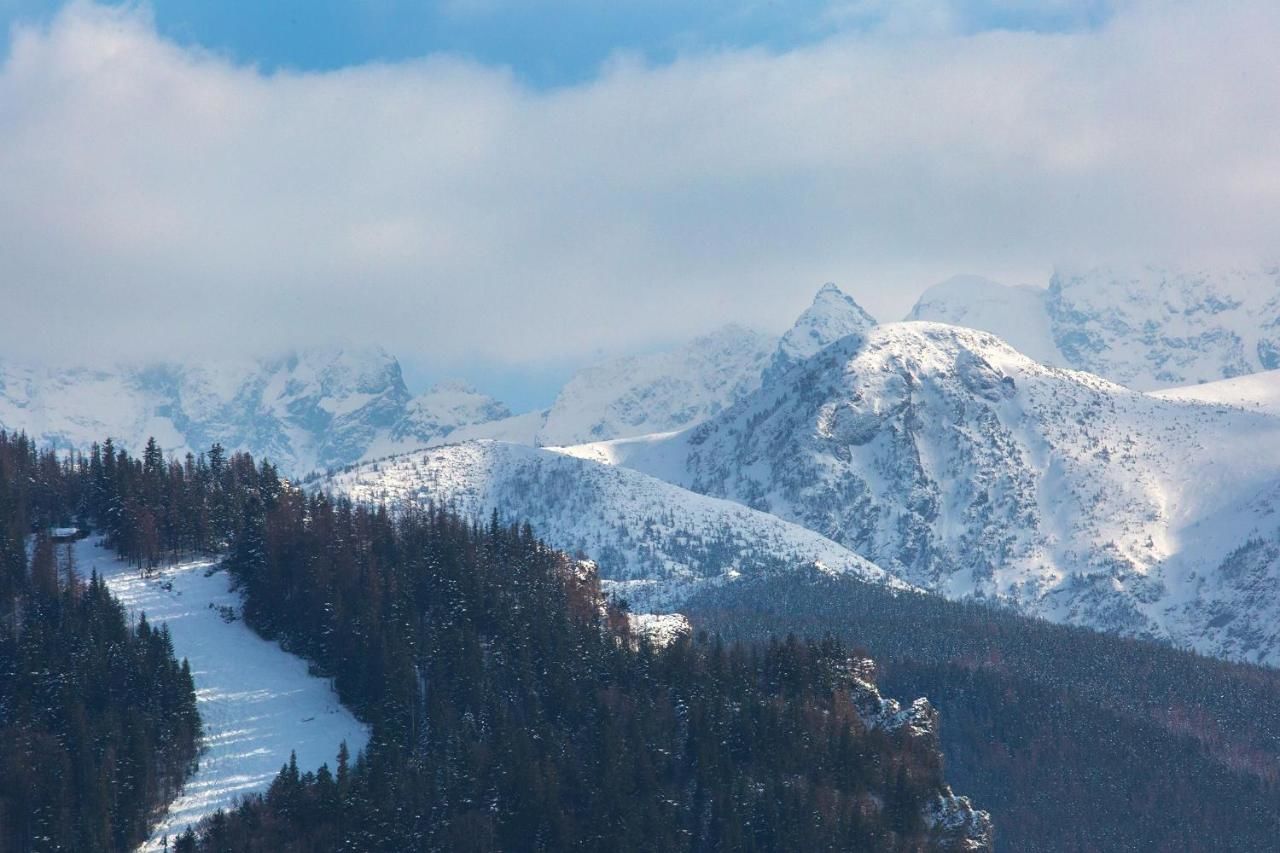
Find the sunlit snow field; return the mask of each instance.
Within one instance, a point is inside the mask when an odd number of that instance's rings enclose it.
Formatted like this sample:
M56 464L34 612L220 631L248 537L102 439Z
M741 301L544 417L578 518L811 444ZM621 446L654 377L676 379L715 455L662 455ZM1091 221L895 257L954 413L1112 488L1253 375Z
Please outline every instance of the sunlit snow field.
M171 838L216 809L232 806L238 797L265 790L294 750L301 770L313 770L326 761L333 768L340 742L346 740L353 756L367 743L368 730L342 706L326 680L308 675L306 662L256 635L241 620L225 621L223 607L240 611L239 594L228 589L229 577L222 571L206 576L213 563L207 560L182 563L141 579L138 570L117 560L92 537L77 544L77 569L85 578L95 568L134 618L143 611L152 624L168 623L177 657L189 659L206 736L198 768L142 850L159 850L165 834Z

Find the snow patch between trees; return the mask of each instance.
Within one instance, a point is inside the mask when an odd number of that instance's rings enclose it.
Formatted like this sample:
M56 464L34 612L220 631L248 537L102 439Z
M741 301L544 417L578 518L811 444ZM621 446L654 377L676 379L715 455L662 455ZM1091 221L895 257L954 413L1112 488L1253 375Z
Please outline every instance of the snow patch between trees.
M264 792L294 750L302 770L314 770L327 761L333 768L340 743L345 740L353 757L367 745L369 731L342 706L327 680L309 675L306 662L258 636L239 619L227 621L226 614L240 613L240 595L229 588L229 576L208 559L184 562L141 577L139 570L116 559L93 538L76 543L77 569L84 577L95 569L135 619L143 612L152 625L168 624L177 658L188 658L194 679L199 709L205 732L199 766L141 851L160 851L165 834L172 840L190 825L247 795Z

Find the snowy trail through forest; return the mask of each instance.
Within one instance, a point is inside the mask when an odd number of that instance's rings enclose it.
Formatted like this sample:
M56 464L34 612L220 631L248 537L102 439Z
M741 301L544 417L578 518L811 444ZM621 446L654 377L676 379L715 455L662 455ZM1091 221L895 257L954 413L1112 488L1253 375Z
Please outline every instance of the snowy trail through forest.
M153 626L168 623L177 659L187 658L193 674L204 731L204 747L197 769L141 851L161 850L163 837L173 838L190 825L220 808L231 807L238 797L265 790L294 750L301 770L314 770L327 761L333 769L339 745L345 739L353 757L367 744L368 730L343 707L326 680L309 675L306 662L258 636L239 619L240 596L229 588L229 578L224 571L206 574L215 564L209 560L185 562L159 570L146 579L97 543L97 536L77 543L77 569L85 578L95 568L135 620L142 612Z

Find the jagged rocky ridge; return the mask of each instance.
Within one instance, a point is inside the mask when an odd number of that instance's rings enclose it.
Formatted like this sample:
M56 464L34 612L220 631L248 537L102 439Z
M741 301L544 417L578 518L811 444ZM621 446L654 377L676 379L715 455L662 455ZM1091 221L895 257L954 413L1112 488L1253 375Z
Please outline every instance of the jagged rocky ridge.
M780 339L762 381L767 384L827 346L851 334L866 332L877 323L853 298L839 289L834 283L828 282L821 287L809 308L804 311L789 330Z

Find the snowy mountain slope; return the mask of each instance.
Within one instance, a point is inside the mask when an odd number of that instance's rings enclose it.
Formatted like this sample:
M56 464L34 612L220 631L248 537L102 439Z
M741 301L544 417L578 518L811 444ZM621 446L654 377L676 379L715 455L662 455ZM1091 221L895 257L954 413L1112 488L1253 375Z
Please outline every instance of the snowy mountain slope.
M759 387L760 376L777 342L771 336L731 324L676 348L644 355L624 357L578 371L570 379L547 410L474 425L444 440L494 439L538 446L576 443L683 428L718 413Z
M0 362L0 427L22 431L60 449L83 449L107 436L136 451L153 435L165 451L179 456L206 449L215 442L271 460L292 476L466 438L491 438L530 444L571 443L685 427L717 413L755 389L776 344L775 338L736 326L728 326L672 350L610 361L575 373L548 410L514 415L501 403L460 383L443 383L414 398L407 390L397 360L377 347L317 348L264 359L186 366L174 363L104 369L47 369Z
M1177 271L1150 267L1133 271L1100 270L1055 273L1045 302L1058 346L1073 367L1105 375L1122 384L1142 390L1216 380L1280 367L1280 270Z
M551 407L539 435L542 443L567 443L676 429L691 425L730 406L757 388L766 357L775 343L769 336L737 326L728 326L675 349L646 356L627 357L578 372L566 384Z
M1154 392L1152 396L1163 399L1231 406L1280 416L1280 370L1271 370L1235 378Z
M576 372L547 411L474 425L436 442L478 439L492 439L540 446L567 445L682 429L712 417L758 389L763 377L774 375L838 339L876 324L874 320L851 298L829 282L818 291L811 305L779 340L732 324L677 348L647 355L622 358Z
M765 382L771 381L827 346L851 334L864 332L876 324L875 320L854 300L830 282L821 287L809 308L804 311L789 330L781 338L763 378Z
M449 504L464 514L484 519L495 508L505 516L529 522L538 536L554 547L594 559L611 590L629 599L637 610L668 610L699 586L757 572L784 570L817 563L831 571L851 572L870 581L906 588L876 567L836 543L783 520L730 502L691 493L665 482L628 469L603 465L542 449L498 442L479 441L427 449L361 465L319 480L319 486L358 501L399 505Z
M1280 574L1280 419L1258 412L1145 396L1084 373L1041 366L987 333L929 323L883 325L833 345L726 413L693 429L670 435L570 448L565 453L635 468L702 493L724 497L800 524L843 544L912 583L952 596L1000 596L1035 614L1126 634L1166 638L1216 655L1280 663L1280 598L1269 592Z
M1088 371L1137 390L1151 390L1213 381L1280 367L1280 268L1198 271L1146 267L1130 270L1099 268L1077 271L1061 269L1053 274L1046 291L1007 287L967 277L943 283L927 291L907 318L968 326L997 334L1039 361Z
M406 390L397 361L377 348L321 348L265 359L185 367L174 363L95 370L56 370L0 364L0 426L29 434L55 447L84 449L107 436L136 451L153 435L165 450L176 455L204 450L215 442L271 459L290 475L350 463L369 455L420 446L463 425L510 415L498 402L458 385L441 386L415 399Z
M205 735L199 768L141 850L158 851L166 834L172 840L189 826L220 808L230 808L238 797L265 790L295 750L301 770L313 770L327 762L333 768L339 744L345 739L353 758L368 741L368 731L339 702L326 680L309 676L306 662L256 635L240 621L227 621L222 614L239 612L239 595L229 590L226 573L206 574L212 563L200 560L167 568L147 579L87 538L76 544L77 570L86 576L95 569L134 617L144 612L153 625L165 622L170 628L176 656L190 661Z
M1068 366L1053 339L1053 334L1045 304L1047 294L1044 289L1027 286L1007 286L981 277L965 275L956 276L930 288L921 296L906 319L936 322L991 332L1002 338L1015 349L1040 363L1053 366Z

